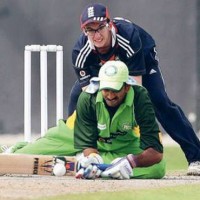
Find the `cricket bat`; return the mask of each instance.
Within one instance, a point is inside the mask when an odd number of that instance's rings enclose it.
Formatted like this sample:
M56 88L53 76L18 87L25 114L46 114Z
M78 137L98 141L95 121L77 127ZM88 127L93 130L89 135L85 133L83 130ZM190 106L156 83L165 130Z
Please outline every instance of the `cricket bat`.
M66 166L66 171L65 175L68 176L74 176L76 172L76 164L77 162L75 157L62 156L42 155L37 155L17 154L0 154L0 174L12 174L43 175L53 175L53 167L58 163L62 163Z
M76 173L76 166L77 162L76 157L64 156L41 155L39 155L19 154L0 154L0 174L17 174L38 175L55 175L53 174L53 170L54 166L58 163L63 163L66 169L65 177L66 176L74 176ZM103 171L110 166L112 165L108 164L97 164L98 168Z

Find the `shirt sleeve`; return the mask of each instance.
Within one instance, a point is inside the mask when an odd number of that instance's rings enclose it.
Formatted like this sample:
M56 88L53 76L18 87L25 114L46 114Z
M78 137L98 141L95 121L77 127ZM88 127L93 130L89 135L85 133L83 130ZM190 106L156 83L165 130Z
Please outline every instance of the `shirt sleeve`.
M144 87L140 86L136 86L135 88L134 86L135 96L134 103L135 111L135 115L138 126L139 124L140 132L140 148L144 150L151 147L157 151L159 152L163 152L163 147L161 142L160 133L159 127L157 123L153 106L148 94L147 90Z
M91 50L88 45L90 44L87 41L86 43L86 39L82 34L79 39L74 46L74 47L72 51L72 58L73 68L81 86L82 87L87 86L91 77L91 71L87 64L88 56L89 55Z
M124 55L124 57L128 57L124 60L122 59L126 64L128 67L129 71L129 75L133 76L137 76L142 75L146 73L145 58L144 59L143 45L138 28L130 21L126 19L120 18L114 18L114 20L113 21L117 28L117 37L119 45L124 50L126 55Z
M141 76L145 74L146 74L145 63L144 64L143 52L144 51L140 50L138 52L134 54L131 58L128 59L126 63L129 69L129 75L132 76Z
M146 72L146 68L144 55L142 42L139 33L139 31L135 29L132 34L131 37L130 41L130 45L134 52L134 53L127 61L127 65L129 69L129 75L134 76L144 75Z
M89 94L84 92L82 92L78 100L77 107L77 116L75 121L74 136L74 147L77 149L96 148L97 148L97 143L98 135L97 124L95 108L95 104L91 102L95 101L94 100L94 95Z

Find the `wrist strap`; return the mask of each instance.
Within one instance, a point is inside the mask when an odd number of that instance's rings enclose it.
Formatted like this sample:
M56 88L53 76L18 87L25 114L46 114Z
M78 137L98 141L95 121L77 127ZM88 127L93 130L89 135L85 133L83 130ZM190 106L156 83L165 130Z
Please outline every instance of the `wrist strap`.
M132 168L135 168L137 165L136 158L137 157L132 154L128 154L127 157L126 157L130 164Z

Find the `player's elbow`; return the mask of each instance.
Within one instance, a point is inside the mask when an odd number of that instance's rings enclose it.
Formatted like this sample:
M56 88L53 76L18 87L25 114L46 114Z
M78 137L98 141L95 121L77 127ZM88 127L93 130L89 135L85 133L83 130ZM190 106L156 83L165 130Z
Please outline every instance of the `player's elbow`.
M155 164L160 162L163 158L163 153L157 152L156 151L154 158L154 162Z
M152 148L148 148L150 149L147 149L145 153L146 153L146 155L149 159L149 163L147 164L153 165L159 163L163 158L163 153L160 152Z

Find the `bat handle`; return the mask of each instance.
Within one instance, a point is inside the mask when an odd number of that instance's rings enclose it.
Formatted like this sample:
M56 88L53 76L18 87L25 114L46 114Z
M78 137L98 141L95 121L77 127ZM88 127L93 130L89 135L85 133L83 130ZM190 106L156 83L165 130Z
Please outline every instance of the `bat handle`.
M109 167L113 165L109 164L95 164L100 170L104 171Z

